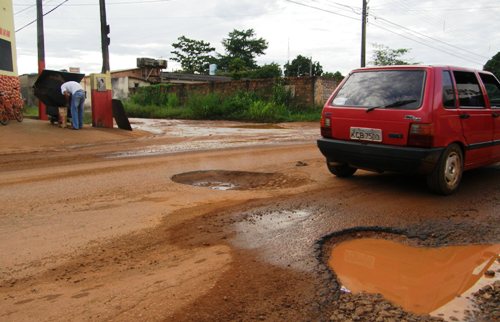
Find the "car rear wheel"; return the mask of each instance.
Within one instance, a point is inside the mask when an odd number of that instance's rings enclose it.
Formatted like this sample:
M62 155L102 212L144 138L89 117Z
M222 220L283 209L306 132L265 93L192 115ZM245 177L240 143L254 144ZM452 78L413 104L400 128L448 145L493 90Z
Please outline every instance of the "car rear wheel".
M352 176L357 170L357 168L350 167L348 164L336 165L331 164L327 159L327 166L330 172L336 176L339 177L343 178Z
M432 191L440 194L447 195L454 193L458 188L462 177L463 169L463 154L461 148L456 144L452 144L445 149L435 169L427 178L427 184Z

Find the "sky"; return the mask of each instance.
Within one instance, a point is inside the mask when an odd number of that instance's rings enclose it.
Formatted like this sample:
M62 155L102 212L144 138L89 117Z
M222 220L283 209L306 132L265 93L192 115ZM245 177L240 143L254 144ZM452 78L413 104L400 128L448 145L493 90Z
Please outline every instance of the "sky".
M168 63L167 71L180 70L180 65L172 60L172 44L181 36L209 42L215 48L217 53L225 53L221 42L233 30L254 29L257 37L265 39L269 44L265 54L257 58L258 64L277 63L281 66L299 55L310 57L321 64L325 72L340 72L344 75L353 69L360 67L361 37L361 14L362 0L187 0L106 0L107 21L110 26L110 70L135 68L137 57L166 59ZM500 0L438 0L434 1L418 0L370 0L368 4L367 45L366 62L370 65L375 44L383 45L393 49L406 48L411 50L404 58L409 61L434 65L455 65L479 69L500 50ZM99 6L99 0L43 0L44 14L62 3L57 9L45 15L44 22L46 68L56 70L79 67L83 73L100 73L102 66ZM36 19L36 0L13 0L19 74L37 73L37 32L36 23L28 24Z

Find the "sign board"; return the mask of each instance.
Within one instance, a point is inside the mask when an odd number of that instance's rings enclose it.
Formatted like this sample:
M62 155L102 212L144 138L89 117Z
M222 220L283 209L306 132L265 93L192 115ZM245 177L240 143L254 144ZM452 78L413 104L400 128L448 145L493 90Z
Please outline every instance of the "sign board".
M15 39L15 33L13 15L13 11L12 0L1 0L0 3L0 75L13 76L17 76L16 46Z

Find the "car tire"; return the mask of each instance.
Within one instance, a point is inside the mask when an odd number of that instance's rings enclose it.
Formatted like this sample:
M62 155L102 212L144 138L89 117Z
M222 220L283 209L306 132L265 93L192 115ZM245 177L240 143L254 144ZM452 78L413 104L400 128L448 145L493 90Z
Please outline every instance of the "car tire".
M327 161L327 166L330 172L336 176L342 178L344 178L352 176L357 170L357 168L352 167L346 164L340 165L332 165Z
M463 174L463 153L461 148L456 144L450 144L444 151L440 158L438 163L432 173L428 175L427 180L428 186L433 192L444 195L449 195L457 191Z

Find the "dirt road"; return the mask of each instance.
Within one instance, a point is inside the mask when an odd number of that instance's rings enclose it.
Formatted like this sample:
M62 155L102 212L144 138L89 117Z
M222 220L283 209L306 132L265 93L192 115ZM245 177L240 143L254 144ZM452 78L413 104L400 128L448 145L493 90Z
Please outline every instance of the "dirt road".
M330 175L315 144L318 134L317 123L262 125L227 122L157 121L132 120L136 131L84 128L81 132L57 128L40 121L27 120L0 128L0 202L0 321L104 320L193 321L247 321L251 320L296 321L338 320L340 285L327 265L327 251L334 238L379 234L393 235L412 244L432 246L499 243L500 165L465 173L461 190L451 197L430 195L422 178L360 171L351 180L339 180ZM395 308L387 317L429 320L430 316L415 316ZM360 320L372 320L368 311ZM369 299L373 303L384 301Z

